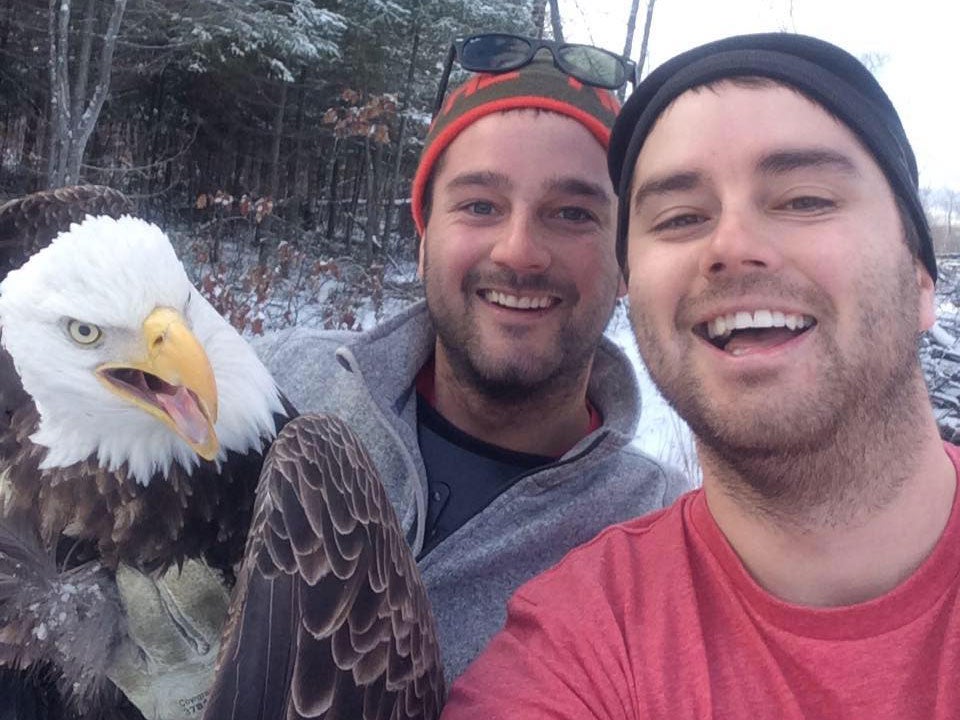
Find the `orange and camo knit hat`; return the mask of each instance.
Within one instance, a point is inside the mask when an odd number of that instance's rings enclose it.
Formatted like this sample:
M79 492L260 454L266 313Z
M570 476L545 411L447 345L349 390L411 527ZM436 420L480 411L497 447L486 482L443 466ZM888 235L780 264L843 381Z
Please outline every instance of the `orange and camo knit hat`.
M441 154L465 128L486 115L514 109L538 109L555 112L570 117L584 126L607 151L612 126L620 106L615 96L608 90L585 84L556 68L551 60L537 59L516 70L494 74L474 74L463 84L448 94L428 133L412 187L412 213L418 233L422 236L426 221L424 214L425 193L434 168Z

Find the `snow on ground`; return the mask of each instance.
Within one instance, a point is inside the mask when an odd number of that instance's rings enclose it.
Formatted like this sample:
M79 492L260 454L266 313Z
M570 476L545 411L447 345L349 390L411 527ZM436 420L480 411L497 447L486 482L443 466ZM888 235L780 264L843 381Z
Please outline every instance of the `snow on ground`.
M303 265L310 265L315 261L306 255L296 258L291 271L275 277L269 296L256 304L255 310L267 334L291 325L331 328L329 310L334 304L340 307L339 317L350 317L351 322L345 326L356 330L367 330L398 312L420 293L415 262L391 262L385 269L382 290L376 303L368 294L370 286L363 283L363 273L354 262L341 259L323 261L328 265L337 267L337 275L323 274L304 279ZM656 389L639 356L627 316L625 301L619 301L605 333L631 358L640 386L641 416L635 439L636 446L651 455L682 470L690 477L700 478L690 431ZM247 269L255 262L256 252L228 241L223 244L223 255L230 260L231 273L218 281L239 294ZM211 268L197 262L187 240L174 236L189 273L196 283L210 293L211 287L205 287L200 278ZM270 347L270 339L255 342L258 347ZM251 302L251 297L241 297L240 301ZM331 327L345 328L344 324L335 324ZM243 332L250 334L249 325Z
M685 422L680 418L659 392L650 377L639 355L627 315L625 301L620 301L617 306L614 314L606 330L606 335L627 354L634 366L640 390L641 414L634 444L645 452L680 469L689 477L700 480L700 472L694 447L692 434Z

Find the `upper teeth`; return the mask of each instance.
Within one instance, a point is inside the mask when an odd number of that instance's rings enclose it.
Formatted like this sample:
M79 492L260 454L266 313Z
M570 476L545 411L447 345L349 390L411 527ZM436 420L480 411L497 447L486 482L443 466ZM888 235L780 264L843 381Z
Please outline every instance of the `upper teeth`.
M500 292L488 290L483 294L486 300L506 307L522 309L540 309L545 308L551 305L553 301L552 296L533 297L525 296L521 297Z
M785 327L791 330L803 329L813 324L814 320L811 316L796 314L786 314L782 312L763 309L752 312L740 311L715 318L707 323L708 338L722 337L729 334L734 330L754 328Z

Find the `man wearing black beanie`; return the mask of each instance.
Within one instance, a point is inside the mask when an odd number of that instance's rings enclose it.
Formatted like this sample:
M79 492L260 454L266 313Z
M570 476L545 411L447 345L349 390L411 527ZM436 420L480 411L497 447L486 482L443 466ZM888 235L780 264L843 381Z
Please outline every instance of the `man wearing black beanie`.
M444 718L954 718L960 716L960 514L955 501L960 450L940 441L916 353L918 336L932 324L936 260L919 200L916 162L894 107L872 75L853 56L823 41L798 35L766 34L730 38L685 52L651 73L627 102L610 139L609 169L619 196L618 257L628 277L632 321L642 356L659 388L696 433L704 485L666 510L609 529L513 595L505 628L453 689Z

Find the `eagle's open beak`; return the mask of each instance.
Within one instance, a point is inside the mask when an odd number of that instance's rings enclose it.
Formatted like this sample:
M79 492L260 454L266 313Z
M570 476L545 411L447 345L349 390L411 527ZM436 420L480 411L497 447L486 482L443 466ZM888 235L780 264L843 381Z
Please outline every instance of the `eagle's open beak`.
M211 460L217 456L219 444L214 427L217 417L217 389L214 374L204 349L188 327L180 313L170 308L162 307L153 311L143 323L142 331L145 348L144 357L130 362L106 363L97 368L97 376L111 391L159 419L180 436L202 459Z

